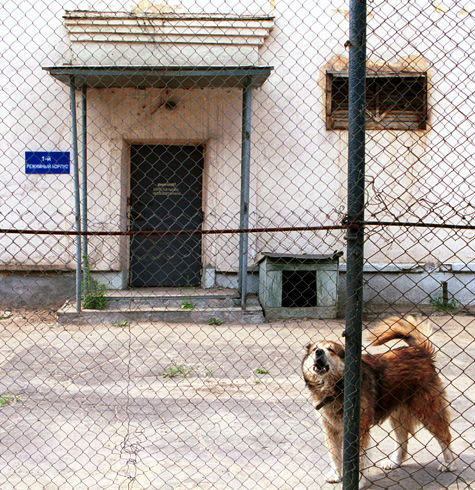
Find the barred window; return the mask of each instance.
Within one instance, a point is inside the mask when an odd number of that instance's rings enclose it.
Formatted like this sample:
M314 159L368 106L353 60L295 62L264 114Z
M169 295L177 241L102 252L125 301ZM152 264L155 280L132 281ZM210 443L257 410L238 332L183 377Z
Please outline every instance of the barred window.
M366 85L366 129L409 130L426 130L427 112L427 77L425 73L399 73L397 74L368 74ZM326 129L348 129L348 73L327 73L326 82Z

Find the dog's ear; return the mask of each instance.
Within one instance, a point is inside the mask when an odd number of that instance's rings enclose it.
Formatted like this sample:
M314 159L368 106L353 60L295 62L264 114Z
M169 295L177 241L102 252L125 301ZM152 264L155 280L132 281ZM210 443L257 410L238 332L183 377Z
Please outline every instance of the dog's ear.
M310 351L314 345L314 344L310 342L308 343L307 343L305 347L307 354L311 353L310 352Z

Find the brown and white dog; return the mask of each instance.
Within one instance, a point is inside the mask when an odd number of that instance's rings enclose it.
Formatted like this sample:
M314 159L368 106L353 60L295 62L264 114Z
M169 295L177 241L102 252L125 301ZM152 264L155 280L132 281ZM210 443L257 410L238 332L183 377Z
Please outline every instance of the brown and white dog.
M369 443L369 432L371 427L389 419L396 436L396 446L394 452L383 467L387 469L399 467L406 457L409 434L414 434L416 427L421 424L429 430L440 444L445 464L438 466L441 471L451 471L455 469L454 456L450 448L451 438L449 427L449 413L443 385L434 366L435 355L433 346L429 339L431 332L430 324L411 316L407 316L402 319L393 317L384 321L370 333L371 345L381 345L393 339L402 339L409 345L378 354L363 354L362 361L360 438L361 456L361 469L365 468L365 452ZM343 385L345 352L342 345L324 340L306 345L307 351L302 363L303 377L312 397L315 409L320 411L332 464L332 470L327 478L327 482L339 482L342 477L343 403Z

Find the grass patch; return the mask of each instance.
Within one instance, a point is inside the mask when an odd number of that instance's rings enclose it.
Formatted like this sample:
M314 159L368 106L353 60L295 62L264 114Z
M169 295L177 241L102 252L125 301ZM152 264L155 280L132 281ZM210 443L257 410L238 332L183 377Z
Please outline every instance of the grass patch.
M208 320L208 324L211 325L222 325L223 323L223 321L218 319L214 317L212 317Z
M191 301L184 301L182 305L181 306L182 309L189 310L194 310L195 307Z
M100 284L94 280L95 283L97 283L94 292L85 294L83 302L83 308L86 309L105 310L107 305L107 301L104 295L106 288L105 284Z
M184 364L178 364L174 362L165 369L165 370L158 373L160 377L167 378L172 378L180 376L185 377L193 372L193 368L190 367Z
M125 327L129 325L129 322L127 320L123 319L123 320L113 323L113 326L118 327Z
M442 312L451 312L457 309L459 304L456 299L446 300L441 296L435 298L430 297L429 302L433 308L437 311Z
M268 374L269 371L267 369L261 368L257 368L255 371L256 374Z
M105 284L100 283L96 280L92 278L89 262L87 257L83 255L84 267L84 280L81 284L83 293L83 301L82 305L84 309L106 310L107 301L104 295L106 290Z
M20 400L20 396L16 395L18 396L13 395L8 392L7 392L0 396L0 407L2 407L10 404L15 403Z

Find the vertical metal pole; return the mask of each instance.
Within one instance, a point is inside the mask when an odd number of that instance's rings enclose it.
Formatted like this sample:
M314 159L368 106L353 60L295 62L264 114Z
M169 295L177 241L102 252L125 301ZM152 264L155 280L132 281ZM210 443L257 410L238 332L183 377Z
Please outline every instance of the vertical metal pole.
M87 229L87 154L87 85L82 85L82 120L81 124L82 136L82 169L81 200L82 211L81 220L81 230L86 233ZM83 234L82 241L83 271L87 271L87 236ZM84 293L88 294L88 281L84 279Z
M362 337L363 287L364 231L362 224L358 227L358 222L364 220L365 135L366 20L366 0L350 0L349 107L348 140L348 220L350 224L347 234L347 274L346 341L344 391L344 433L343 456L343 490L358 489L359 485L360 416L361 360ZM355 226L350 225L356 222Z
M448 305L448 285L447 281L443 281L441 282L442 288L442 302L444 306Z
M76 308L79 313L81 310L81 238L80 234L81 229L80 216L80 190L79 179L78 156L77 133L76 103L75 92L75 80L73 76L70 77L70 100L71 112L72 134L73 169L74 190L75 206L75 226L78 233L76 237Z
M249 197L250 175L250 144L251 122L251 108L252 98L251 79L247 78L243 87L242 104L242 141L241 164L241 190L240 213L240 229L248 228L249 222ZM242 308L246 308L247 282L248 250L248 233L241 233L239 245L239 264L238 287L241 298L241 304Z

